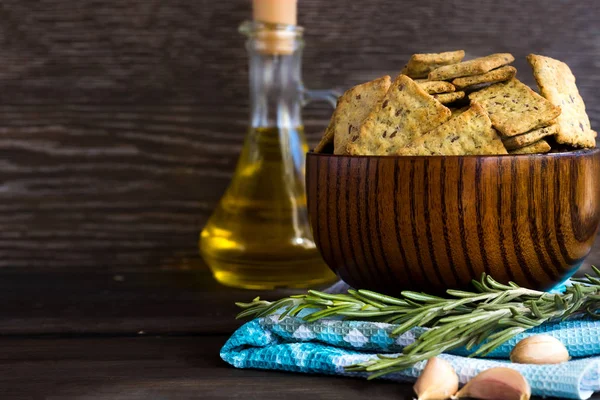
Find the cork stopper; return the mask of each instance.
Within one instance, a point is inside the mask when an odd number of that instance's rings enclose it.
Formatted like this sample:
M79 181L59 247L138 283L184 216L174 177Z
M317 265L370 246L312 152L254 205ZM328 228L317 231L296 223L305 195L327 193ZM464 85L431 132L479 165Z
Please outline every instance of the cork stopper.
M281 25L290 25L295 26L297 23L297 0L253 0L253 19L258 22ZM259 51L264 54L283 55L288 55L293 53L295 49L295 42L296 32L283 29L265 29L257 34L257 46Z
M253 0L253 19L257 21L274 24L293 25L297 25L297 0Z

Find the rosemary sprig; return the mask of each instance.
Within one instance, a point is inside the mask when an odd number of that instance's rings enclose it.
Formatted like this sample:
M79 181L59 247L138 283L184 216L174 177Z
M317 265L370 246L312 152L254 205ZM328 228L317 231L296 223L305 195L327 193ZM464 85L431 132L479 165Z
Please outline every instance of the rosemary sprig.
M589 275L576 280L561 294L551 294L521 287L511 282L507 285L498 282L484 273L479 281L473 280L474 292L447 290L448 298L410 291L402 291L400 299L367 290L348 290L347 294L331 294L310 290L305 294L297 295L271 302L255 298L251 303L236 303L242 310L237 317L260 317L281 313L280 319L286 316L297 316L302 310L306 310L302 318L310 323L326 317L342 317L346 319L385 322L398 325L391 334L400 335L416 327L429 328L397 356L379 355L377 359L347 367L349 371L371 372L370 379L406 369L418 362L463 346L472 352L470 356L485 356L503 343L522 332L547 322L587 315L600 319L600 269L592 266L595 276Z

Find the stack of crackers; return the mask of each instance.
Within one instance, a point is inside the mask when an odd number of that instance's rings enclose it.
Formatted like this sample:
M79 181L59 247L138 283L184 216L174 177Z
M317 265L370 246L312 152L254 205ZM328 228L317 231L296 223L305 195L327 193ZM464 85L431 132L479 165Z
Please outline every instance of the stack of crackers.
M596 132L591 129L585 106L576 86L573 74L565 63L551 58L532 54L527 57L539 88L539 94L515 78L517 70L511 64L515 58L509 53L500 53L463 62L464 50L432 54L414 54L400 74L393 82L388 75L351 88L342 95L323 138L314 151L348 155L478 155L543 153L555 150L595 147Z

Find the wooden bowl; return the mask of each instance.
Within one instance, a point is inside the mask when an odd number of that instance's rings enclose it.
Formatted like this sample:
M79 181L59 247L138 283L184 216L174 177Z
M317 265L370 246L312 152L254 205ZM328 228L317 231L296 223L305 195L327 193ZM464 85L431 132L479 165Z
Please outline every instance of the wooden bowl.
M600 222L600 150L596 148L564 153L492 156L407 156L403 157L345 156L309 153L307 157L307 196L310 219L316 244L328 266L351 287L370 289L394 295L405 289L438 293L450 288L467 288L471 280L485 272L501 282L511 281L533 289L546 290L570 277L577 269L591 250Z

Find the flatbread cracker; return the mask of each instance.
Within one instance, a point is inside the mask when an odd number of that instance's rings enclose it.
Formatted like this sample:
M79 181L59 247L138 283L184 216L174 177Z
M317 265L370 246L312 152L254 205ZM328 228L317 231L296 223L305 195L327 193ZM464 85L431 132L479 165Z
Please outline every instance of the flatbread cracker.
M596 132L592 130L589 119L586 113L585 106L577 87L575 78L567 64L549 57L531 54L526 58L533 69L533 73L542 96L556 106L560 106L562 113L557 117L558 131L555 139L558 143L571 145L577 147L595 147Z
M509 81L495 84L479 91L470 93L468 98L473 102L482 105L489 115L495 128L505 136L513 136L530 131L537 128L549 125L560 113L560 108L553 105L526 85L514 78Z
M509 154L527 154L546 153L551 150L551 146L543 139L524 147L517 149L509 151Z
M443 104L447 104L455 102L455 101L463 99L465 96L465 92L463 91L458 91L460 92L446 93L438 94L434 94L433 97Z
M412 78L420 78L427 77L429 72L441 66L443 66L458 63L463 59L465 54L464 50L459 50L455 51L446 52L436 53L413 54L406 65L400 73L404 74Z
M313 152L318 153L332 153L334 145L335 120L335 110L332 116L323 136L320 141L314 149ZM339 104L339 98L338 100L338 106Z
M528 146L548 136L555 135L558 130L558 124L554 124L547 127L539 128L526 133L504 139L503 142L505 146L508 150L513 150L524 147Z
M451 114L450 110L424 91L410 77L400 74L392 84L385 96L373 109L360 128L360 132L352 137L348 145L348 154L355 155L383 155L392 154L411 140L437 127L449 119Z
M505 81L513 78L516 74L516 68L509 66L505 66L490 71L482 74L472 76L457 78L452 81L452 84L458 89L464 89L472 86L481 84L486 83L495 83Z
M434 80L447 80L460 77L476 75L485 73L493 69L509 64L514 61L514 57L509 53L497 53L484 57L478 58L452 65L442 66L430 72L427 79Z
M471 106L468 110L453 118L437 128L417 138L398 151L397 155L477 155L508 154L497 132L492 128L492 124L485 110L480 106L476 104Z
M380 99L381 100L391 85L391 79L388 75L353 87L346 91L338 100L337 106L334 112L329 125L321 142L315 147L314 152L324 152L327 148L328 144L333 143L333 154L346 154L347 143L352 136L358 134L359 128L362 123Z
M455 90L455 86L449 82L443 81L420 81L422 82L417 82L419 86L429 94L434 94L454 92Z
M391 77L387 75L385 76L363 84L356 86L345 93L340 100L336 113L336 123L334 139L334 154L347 154L347 147L351 138L359 133L360 127L366 118L376 105L386 94L391 84Z

